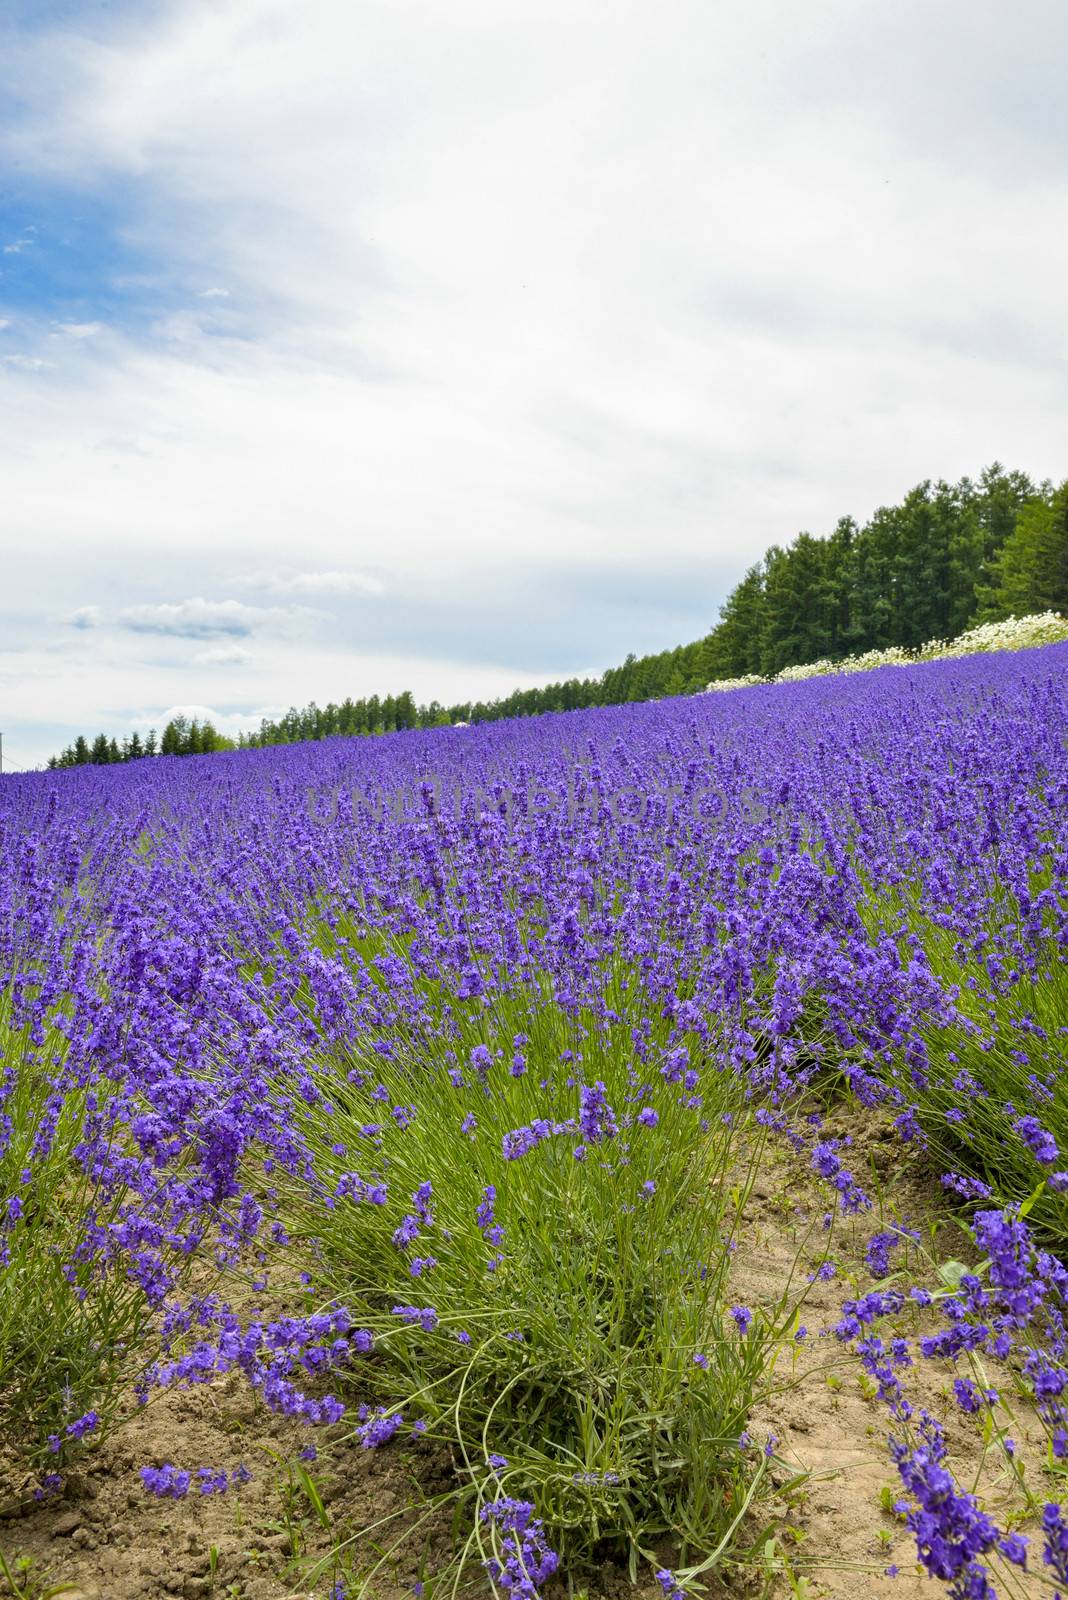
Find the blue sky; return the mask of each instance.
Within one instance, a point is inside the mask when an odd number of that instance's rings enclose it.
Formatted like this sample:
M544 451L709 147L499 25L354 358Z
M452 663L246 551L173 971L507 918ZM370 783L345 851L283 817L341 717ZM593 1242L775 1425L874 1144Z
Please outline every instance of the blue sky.
M195 707L235 730L291 703L411 687L420 698L491 694L694 638L711 626L725 592L770 542L868 513L924 477L975 472L995 457L1041 476L1064 476L1068 413L1065 308L1068 102L1060 87L1068 14L1055 0L995 3L817 0L807 7L620 0L608 14L596 0L148 0L8 3L0 11L0 467L4 489L4 582L0 592L0 718L9 757L29 766L84 730L123 733Z

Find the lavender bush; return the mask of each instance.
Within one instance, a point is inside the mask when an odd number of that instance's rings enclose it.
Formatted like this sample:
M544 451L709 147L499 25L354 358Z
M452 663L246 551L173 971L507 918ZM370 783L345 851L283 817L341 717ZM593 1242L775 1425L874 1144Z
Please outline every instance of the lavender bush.
M7 996L0 1124L1 1405L32 1405L41 1451L82 1449L108 1427L116 1384L133 1374L141 1394L237 1369L269 1405L369 1449L420 1432L453 1448L471 1513L458 1559L482 1563L499 1592L534 1593L561 1554L572 1571L606 1545L635 1565L664 1537L681 1549L672 1587L745 1540L739 1516L762 1469L738 1443L797 1291L768 1316L731 1315L730 1250L760 1139L807 1094L890 1107L903 1139L919 1140L950 1201L1030 1227L1054 1250L1064 1231L1064 982L1068 888L1068 646L1057 645L646 705L385 737L20 777L0 782L0 989ZM83 1310L90 1361L69 1360L71 1402L49 1412L18 1328L62 1319L38 1278L43 1262ZM248 1320L227 1299L228 1274L245 1273L270 1290L305 1273L305 1312ZM935 1435L900 1440L902 1479L918 1505L946 1467ZM865 1201L839 1150L818 1141L803 1150L845 1208ZM189 1298L186 1272L210 1261L217 1287Z

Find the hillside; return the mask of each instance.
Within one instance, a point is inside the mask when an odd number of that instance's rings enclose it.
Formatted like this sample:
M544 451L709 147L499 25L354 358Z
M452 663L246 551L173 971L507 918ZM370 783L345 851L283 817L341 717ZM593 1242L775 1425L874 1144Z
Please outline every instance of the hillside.
M917 650L932 640L955 638L977 623L1068 608L1068 479L1057 488L994 462L974 480L924 482L909 491L898 505L880 507L863 527L845 515L825 537L801 531L788 546L773 545L744 575L720 609L720 621L699 640L640 657L633 654L598 677L565 679L490 701L416 704L410 691L296 707L236 741L240 747L260 747L344 735L365 735L645 701L696 692L713 680L775 675L791 667L889 649ZM157 734L80 738L49 765L105 764L161 754L201 754L234 747L211 726L177 718Z

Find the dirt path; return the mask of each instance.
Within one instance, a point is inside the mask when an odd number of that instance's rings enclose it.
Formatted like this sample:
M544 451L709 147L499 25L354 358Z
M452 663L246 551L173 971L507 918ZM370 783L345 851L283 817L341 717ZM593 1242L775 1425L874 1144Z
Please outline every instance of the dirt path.
M0 1546L9 1561L27 1556L41 1594L44 1578L73 1585L68 1600L190 1600L328 1600L330 1576L309 1587L298 1559L324 1556L333 1544L406 1507L414 1480L423 1490L447 1482L448 1463L416 1441L368 1453L348 1442L310 1467L331 1525L325 1529L285 1468L317 1435L269 1413L235 1375L191 1389L161 1394L86 1458L61 1499L0 1522ZM829 1192L783 1142L769 1141L747 1210L749 1225L732 1267L732 1293L752 1307L776 1302L790 1273L807 1293L805 1343L784 1342L775 1367L781 1393L754 1413L750 1430L758 1443L776 1435L775 1493L760 1515L776 1522L774 1559L789 1561L795 1577L756 1570L735 1575L719 1593L785 1599L792 1594L854 1600L933 1600L944 1587L917 1573L913 1539L881 1502L899 1498L896 1473L885 1446L890 1420L858 1361L829 1334L843 1300L876 1286L865 1263L865 1244L875 1229L902 1222L921 1227L945 1255L960 1253L962 1234L939 1221L939 1192L905 1165L892 1131L868 1114L843 1113L827 1125L827 1134L855 1136L849 1164L869 1189L882 1189L882 1209L837 1228L830 1240L835 1277L805 1284L826 1243L820 1222ZM992 1451L985 1456L977 1428L952 1403L952 1368L922 1361L904 1376L909 1397L943 1420L958 1482L970 1488L976 1478L986 1509L1003 1520L1009 1504L1007 1476ZM248 1467L251 1481L224 1495L159 1501L144 1491L137 1469L167 1460L185 1466ZM1043 1481L1044 1435L1030 1408L1015 1402L1012 1432L1039 1498L1057 1498L1057 1488ZM634 1590L621 1572L607 1568L584 1590L590 1600L651 1600L661 1592L647 1578ZM373 1600L412 1600L414 1571L393 1580L385 1571L373 1586ZM447 1556L450 1531L446 1522L430 1536L428 1573ZM1050 1591L1026 1577L1000 1592L1027 1599ZM902 1316L900 1332L913 1340L923 1330L916 1312ZM811 1474L806 1483L784 1494L783 1486L794 1472Z
M802 1345L784 1344L776 1373L792 1387L753 1414L754 1438L777 1437L776 1453L794 1472L812 1474L804 1486L780 1502L780 1546L812 1595L833 1595L838 1600L930 1600L946 1590L918 1567L913 1536L884 1505L901 1497L901 1487L886 1445L893 1422L858 1359L831 1334L844 1300L878 1287L865 1261L865 1247L873 1231L898 1224L916 1227L937 1260L961 1255L964 1236L945 1216L938 1187L912 1167L887 1121L850 1111L828 1120L822 1135L853 1138L848 1164L870 1193L883 1195L874 1212L836 1226L828 1245L836 1276L810 1284L801 1319L810 1332ZM747 1211L753 1225L737 1251L731 1279L739 1298L755 1306L775 1302L792 1272L802 1287L828 1243L819 1222L828 1208L829 1189L782 1143L768 1147ZM985 1509L1000 1522L1020 1503L1000 1451L984 1451L979 1426L956 1407L952 1393L953 1366L918 1359L901 1377L912 1405L925 1408L943 1424L958 1486L978 1490ZM1031 1406L1013 1397L1011 1434L1041 1499L1046 1435ZM877 1330L889 1338L898 1333L913 1340L937 1326L930 1314L910 1310ZM995 1580L1000 1594L1049 1597L1049 1586L1000 1566ZM903 1281L932 1282L914 1250L897 1249L893 1269L909 1264ZM1011 1379L989 1362L990 1378L1004 1395L1011 1391ZM793 1593L784 1576L771 1588L776 1597ZM1044 1498L1059 1498L1057 1484L1047 1477ZM775 1468L780 1485L789 1476Z

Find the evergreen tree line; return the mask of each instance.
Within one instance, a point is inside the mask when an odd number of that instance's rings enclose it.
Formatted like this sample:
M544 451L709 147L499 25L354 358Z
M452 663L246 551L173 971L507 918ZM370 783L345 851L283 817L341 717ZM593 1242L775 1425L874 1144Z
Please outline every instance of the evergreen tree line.
M1068 614L1068 484L1034 483L1026 474L993 464L975 480L924 482L910 491L899 505L879 508L864 527L845 516L826 537L802 532L787 546L774 545L749 569L720 609L720 622L702 639L654 654L635 656L595 677L569 679L488 701L417 705L410 692L291 709L277 720L264 719L259 730L238 736L237 747L261 747L343 735L370 735L669 697L697 691L716 678L774 674L786 667L898 646L912 650L932 640L954 638L977 623L1053 610ZM153 732L142 742L135 733L121 745L101 734L91 745L81 737L50 766L108 762L159 754L200 754L235 746L211 726L179 717L168 724L157 745Z
M114 738L101 733L91 742L81 735L57 757L50 758L48 765L51 770L79 765L102 765L161 755L207 754L236 748L233 741L218 733L210 721L200 722L180 715L168 722L158 739L155 728L150 729L144 739L135 731L120 743Z
M708 680L752 674L771 676L787 667L893 647L914 649L930 641L952 639L979 623L1050 610L1068 612L1068 480L1057 489L1048 481L1036 487L1024 473L1005 471L995 463L976 482L966 477L956 484L925 482L909 492L900 505L880 508L863 528L846 516L826 538L800 533L789 547L771 546L761 562L750 568L721 609L721 622L700 645L698 676Z

